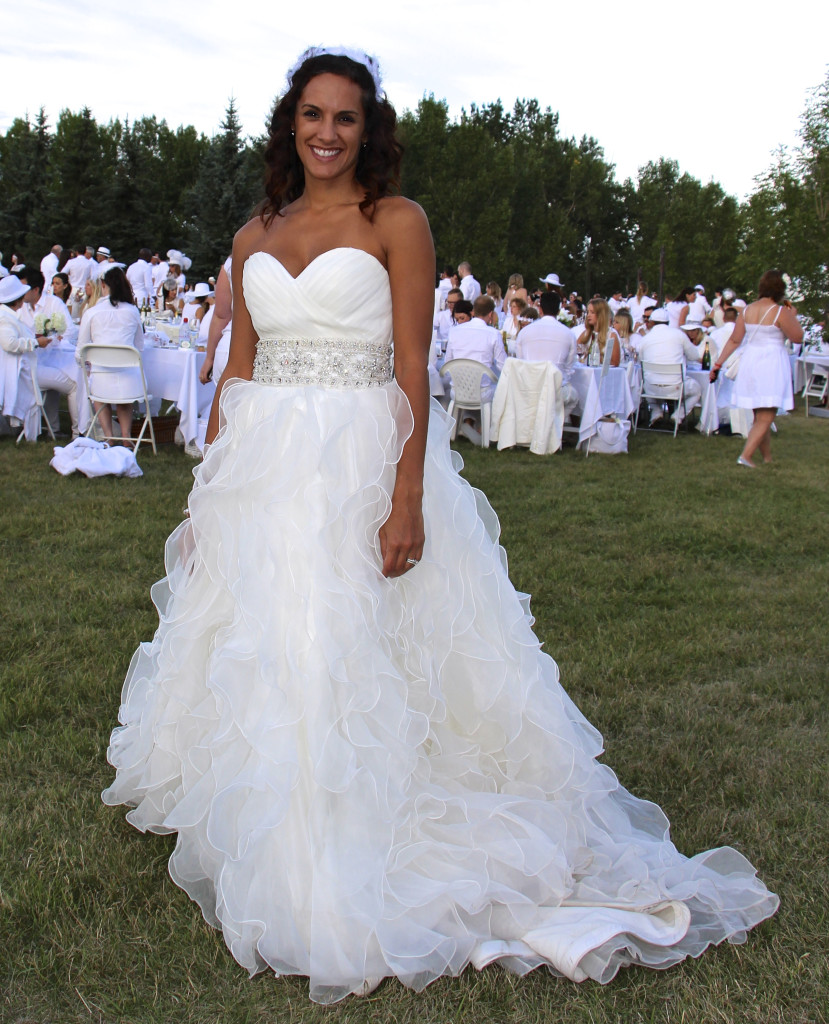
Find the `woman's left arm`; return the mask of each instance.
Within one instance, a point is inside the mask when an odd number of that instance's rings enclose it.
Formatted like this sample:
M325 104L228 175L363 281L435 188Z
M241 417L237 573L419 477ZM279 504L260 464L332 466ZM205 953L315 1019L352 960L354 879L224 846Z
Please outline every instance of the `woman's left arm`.
M801 344L803 340L803 328L797 318L796 312L792 307L784 305L781 309L778 319L777 324L792 344Z
M397 468L391 512L379 532L384 576L391 577L401 575L413 567L409 559L418 561L422 556L425 537L422 512L423 476L429 409L428 357L434 296L434 248L428 222L421 208L408 200L396 198L385 203L381 228L391 289L394 345L394 370L397 383L408 399L414 422L412 434L404 446Z

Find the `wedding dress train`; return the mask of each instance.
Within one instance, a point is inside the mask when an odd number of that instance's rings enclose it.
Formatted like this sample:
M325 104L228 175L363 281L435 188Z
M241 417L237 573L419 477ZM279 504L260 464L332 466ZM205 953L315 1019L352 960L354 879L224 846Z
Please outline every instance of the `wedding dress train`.
M541 650L505 569L494 512L458 474L448 443L447 417L433 403L425 471L426 545L422 561L399 580L382 577L377 531L388 515L397 459L413 425L407 400L390 376L391 297L385 268L363 250L339 248L320 255L296 280L266 252L251 255L244 269L245 298L260 339L253 381L232 381L222 393L221 432L197 470L188 519L173 532L166 547L167 577L152 589L161 621L154 639L134 653L108 755L118 772L103 800L132 806L127 819L140 830L178 834L169 872L200 906L244 968L309 976L311 999L327 1003L364 989L367 980L395 976L418 990L438 977L497 961L520 974L541 965L575 980L609 981L625 963L665 967L725 939L742 942L748 929L775 912L777 903L743 855L727 847L686 858L673 846L662 810L629 794L598 758L602 739L559 686L557 664Z

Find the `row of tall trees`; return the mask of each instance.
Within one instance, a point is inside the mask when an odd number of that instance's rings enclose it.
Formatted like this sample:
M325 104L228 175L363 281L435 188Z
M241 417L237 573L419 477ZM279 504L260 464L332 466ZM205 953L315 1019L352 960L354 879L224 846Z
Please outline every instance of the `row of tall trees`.
M827 296L826 240L829 211L829 75L810 97L801 122L801 144L794 154L778 151L771 167L756 179L756 190L742 206L716 182L702 183L665 158L641 167L635 179L619 182L598 141L586 135L579 140L560 135L557 114L534 100L519 100L510 111L500 103L476 106L452 120L446 102L428 96L399 119L404 150L402 191L422 204L432 223L439 264L469 260L479 280L505 282L510 273L519 272L530 282L554 270L568 286L587 294L634 289L640 276L655 288L661 280L667 293L701 280L709 289L726 284L749 293L763 269L779 265L795 278L806 308L817 314ZM42 109L34 119L18 118L0 140L0 250L42 256L53 243L108 245L120 258L132 259L140 246L183 249L194 260L193 274L202 278L215 271L228 252L232 236L261 198L263 138L244 138L232 99L217 133L209 139L191 127L172 128L153 117L99 125L88 110L61 113L53 129Z

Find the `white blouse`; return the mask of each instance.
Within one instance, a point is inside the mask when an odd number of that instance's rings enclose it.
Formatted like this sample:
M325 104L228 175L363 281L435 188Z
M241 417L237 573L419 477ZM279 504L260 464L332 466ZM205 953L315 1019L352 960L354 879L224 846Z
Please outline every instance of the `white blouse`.
M86 344L103 344L130 345L141 351L144 346L144 337L138 308L133 304L122 302L113 306L108 295L98 300L95 306L86 310L81 320L77 344L79 348Z

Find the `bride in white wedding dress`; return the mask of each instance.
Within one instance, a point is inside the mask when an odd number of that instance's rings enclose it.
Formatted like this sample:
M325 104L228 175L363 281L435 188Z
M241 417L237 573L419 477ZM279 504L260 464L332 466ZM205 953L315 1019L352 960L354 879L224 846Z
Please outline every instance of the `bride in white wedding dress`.
M426 218L415 204L387 194L399 163L393 111L383 96L375 62L364 55L317 50L303 55L274 114L269 147L268 207L236 235L233 253L234 322L231 348L185 520L166 544L167 577L152 592L161 619L157 633L133 657L108 755L118 772L103 800L132 807L127 819L141 830L178 834L169 869L246 969L309 976L311 999L330 1003L395 976L412 988L496 961L519 974L543 965L566 978L607 982L627 963L666 967L724 940L739 942L778 906L745 857L728 847L686 858L673 847L662 810L629 794L598 758L602 739L560 688L555 661L542 653L504 568L494 514L453 465L445 414L429 400L426 368L433 299L434 257Z

